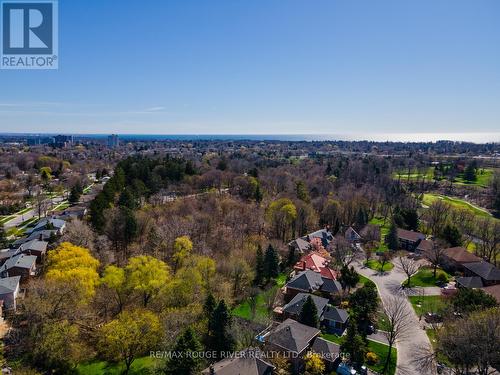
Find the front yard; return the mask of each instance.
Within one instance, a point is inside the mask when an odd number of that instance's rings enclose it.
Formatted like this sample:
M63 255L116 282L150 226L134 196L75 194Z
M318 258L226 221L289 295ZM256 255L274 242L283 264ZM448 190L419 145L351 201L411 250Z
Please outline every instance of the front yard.
M386 272L387 272L393 269L394 267L394 265L390 262L386 262L383 267L383 269L382 270L382 265L379 261L374 259L371 259L367 261L366 260L365 265L369 268L377 271Z
M436 279L433 273L433 269L428 267L422 267L417 273L412 276L411 281L411 286L427 287L436 286L438 281L442 282L446 282L452 277L448 273L441 269L438 269L436 273Z
M448 303L445 297L439 295L437 296L412 296L408 297L412 306L416 313L419 317L423 316L426 312L439 313L447 307Z

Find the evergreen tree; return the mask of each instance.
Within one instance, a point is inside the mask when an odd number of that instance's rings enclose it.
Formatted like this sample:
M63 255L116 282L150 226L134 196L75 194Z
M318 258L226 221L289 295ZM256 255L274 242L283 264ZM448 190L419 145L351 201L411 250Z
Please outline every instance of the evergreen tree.
M3 224L1 224L0 227L0 247L6 246L5 245L7 241L7 237L4 228Z
M262 249L263 248L259 245L257 249L256 256L255 273L254 284L258 286L262 284L264 280L265 276L264 257Z
M217 359L221 359L222 352L229 352L235 349L235 340L231 333L231 329L232 319L231 314L224 300L221 300L212 314L209 319L209 327L211 327L211 331L208 336L206 351L213 351L217 353Z
M353 316L351 317L347 331L346 335L342 338L340 351L344 352L349 353L349 358L351 363L358 367L364 363L364 359L367 351L366 344L363 338L358 332L357 327L357 323Z
M461 246L462 242L462 238L461 234L459 230L456 226L451 224L448 224L444 227L442 235L443 239L449 243L451 247Z
M298 321L303 324L313 327L317 328L319 323L318 314L317 308L310 294L304 303L300 312Z
M203 310L204 313L206 317L210 317L214 311L217 305L217 303L212 293L209 293L206 298L204 303Z
M349 267L344 265L341 270L341 274L338 280L341 284L344 291L347 287L348 290L356 286L360 279L359 274L355 271L354 267L349 268Z
M201 345L192 329L188 328L179 336L175 345L172 350L175 356L168 361L166 366L165 373L169 375L189 375L198 374L201 362L201 357L196 353L201 351ZM196 355L191 355L192 352Z
M392 221L389 231L385 238L385 241L389 249L394 251L398 250L399 246L399 245L396 222Z
M270 243L265 253L264 264L264 275L267 280L277 277L279 274L279 256L277 252Z
M465 180L469 182L473 182L477 180L476 169L476 164L473 162L472 162L468 164L464 171L464 180Z
M134 195L128 187L121 192L118 202L119 206L128 208L128 209L132 210L136 209L137 205L136 200Z
M260 183L259 183L256 188L255 191L254 198L256 202L260 203L262 201L263 197L263 193L260 187Z
M82 190L80 185L77 183L71 188L70 192L69 201L71 204L75 204L78 203L81 196L83 190Z

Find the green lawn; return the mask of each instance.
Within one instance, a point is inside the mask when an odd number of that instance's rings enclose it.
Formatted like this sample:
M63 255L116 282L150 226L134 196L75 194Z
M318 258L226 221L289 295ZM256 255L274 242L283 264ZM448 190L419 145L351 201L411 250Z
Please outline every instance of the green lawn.
M369 268L378 271L388 272L389 271L393 269L394 265L390 262L386 262L384 265L383 269L381 269L381 265L382 265L379 261L374 259L371 259L367 261L366 260L365 265Z
M424 176L427 181L430 181L434 179L434 167L430 167L423 173L419 172L421 171L415 170L411 170L409 174L408 175L408 170L404 170L398 171L393 173L393 178L397 179L413 181L414 180L420 180L424 178Z
M255 315L256 316L252 317L252 311L250 301L248 298L235 307L232 312L233 315L244 319L249 320L262 321L267 319L271 316L272 312L268 311L268 301L276 295L277 290L285 285L287 276L286 274L282 273L275 280L275 285L268 289L260 291L256 298Z
M478 169L477 174L477 179L474 181L468 181L464 180L463 175L463 174L458 175L455 179L454 183L473 186L484 187L489 187L492 178L494 173L493 169Z
M469 210L473 213L478 216L487 217L492 217L492 215L488 212L463 200L456 198L454 198L437 194L430 193L426 193L423 197L422 202L424 205L429 206L434 202L438 200L444 201L448 203L452 206L456 208L464 208Z
M9 215L11 216L5 216L0 218L0 225L3 224L4 224L9 221L13 219L14 218L16 217L13 215Z
M87 363L78 365L76 371L77 374L84 375L122 375L126 367L121 363L111 363L104 361L94 361ZM148 356L136 359L131 366L130 375L138 374L152 374L155 362L159 360Z
M368 351L373 352L377 355L378 359L378 363L371 365L366 365L372 370L381 373L384 366L384 362L386 357L388 353L389 348L387 345L370 340L368 340ZM388 374L394 375L395 374L397 359L397 352L396 348L392 348L391 357ZM323 334L320 336L327 340L339 344L340 344L340 337L336 335L332 334Z
M376 372L381 373L384 366L384 362L389 350L389 346L387 345L370 340L368 340L368 350L375 353L379 359L378 363L371 365L367 365L370 369ZM397 348L392 348L390 362L387 374L390 375L394 375L396 371L397 357Z
M337 344L340 344L341 342L341 336L335 335L337 334L322 333L321 336L323 338L326 340L333 342Z
M384 218L382 217L373 217L369 222L369 224L377 225L380 227L381 235L381 240L379 246L374 250L377 252L383 252L388 251L388 248L385 242L385 237L388 233L390 228L390 221L388 220L387 219L384 223Z
M448 303L444 297L440 296L410 296L409 299L412 306L418 316L423 316L425 313L430 312L438 313L447 307Z
M53 211L62 210L63 210L69 207L70 205L68 201L63 201L60 203L52 209Z
M433 273L433 269L426 267L422 267L418 272L411 277L411 285L414 286L426 287L431 286L436 286L437 280L440 280L440 275L444 275L447 282L451 276L442 269L438 269L436 274L436 278L434 278Z
M387 331L390 329L389 324L389 319L385 313L381 308L377 313L377 328L378 330Z
M359 280L359 285L360 283L363 287L368 281L372 281L370 279L360 274L359 275L360 279Z

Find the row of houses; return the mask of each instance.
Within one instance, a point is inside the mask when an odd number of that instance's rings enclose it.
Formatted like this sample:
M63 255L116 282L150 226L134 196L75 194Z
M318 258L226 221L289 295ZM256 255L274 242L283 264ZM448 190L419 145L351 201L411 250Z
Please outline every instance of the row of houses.
M2 310L0 314L7 310L16 310L18 297L24 294L23 285L27 283L29 279L37 275L38 267L43 261L46 255L49 243L52 239L63 234L66 227L66 220L56 216L43 218L37 222L34 227L27 231L27 236L18 239L11 244L9 248L0 250L0 306Z
M201 374L210 375L227 375L231 374L248 375L268 375L273 373L274 368L266 356L270 353L279 353L290 360L293 374L301 373L304 367L304 358L307 353L312 352L320 355L326 366L327 371L339 371L339 367L345 366L348 372L351 368L340 361L340 346L320 337L321 331L342 335L347 327L349 316L347 311L336 306L343 290L336 271L330 268L331 257L327 250L334 239L333 234L326 229L322 229L291 241L289 246L294 248L301 256L294 266L290 279L282 289L285 305L274 308L275 321L263 331L258 334L256 338L260 345L260 349L250 348L231 358L224 359L204 370ZM316 307L320 328L311 327L298 322L299 317L303 306L310 296Z

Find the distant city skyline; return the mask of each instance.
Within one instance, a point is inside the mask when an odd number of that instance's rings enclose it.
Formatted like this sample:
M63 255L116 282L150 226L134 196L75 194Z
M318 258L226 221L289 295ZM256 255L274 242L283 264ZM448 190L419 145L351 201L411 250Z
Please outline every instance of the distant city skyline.
M457 0L400 2L387 0L354 2L322 0L311 2L292 0L285 2L277 0L245 2L233 1L127 1L115 2L74 0L59 3L59 71L0 71L0 132L83 134L332 134L434 134L469 133L498 134L500 127L500 2L493 0Z

